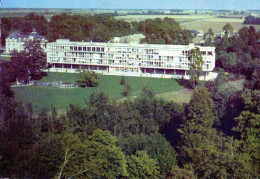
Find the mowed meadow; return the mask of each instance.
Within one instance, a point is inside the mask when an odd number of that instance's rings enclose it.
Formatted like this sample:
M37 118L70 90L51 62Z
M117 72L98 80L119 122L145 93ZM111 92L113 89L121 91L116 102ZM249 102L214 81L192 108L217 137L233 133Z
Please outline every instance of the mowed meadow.
M98 93L102 92L106 94L111 98L115 99L119 99L126 98L121 95L122 90L126 87L124 85L120 85L121 76L111 76L101 75L100 85L96 87L78 88L63 88L52 86L28 86L12 87L12 89L15 93L15 97L17 101L22 103L25 107L28 103L32 104L34 110L37 112L41 111L44 108L49 108L54 105L56 109L64 109L71 104L82 106L87 103L92 93ZM147 78L145 77L124 77L126 84L130 85L133 89L130 96L136 96L140 95L144 86L149 87L155 94L159 94L172 91L180 91L185 88L179 85L174 79ZM37 82L48 82L55 81L70 82L72 83L78 80L78 74L70 73L48 73L48 76L44 77Z

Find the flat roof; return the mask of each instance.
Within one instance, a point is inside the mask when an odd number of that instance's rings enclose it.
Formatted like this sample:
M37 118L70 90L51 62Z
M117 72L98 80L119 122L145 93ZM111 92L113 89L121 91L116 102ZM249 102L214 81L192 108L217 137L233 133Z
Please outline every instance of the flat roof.
M186 45L175 45L157 44L144 44L120 43L115 43L107 42L109 43L99 42L80 42L70 41L67 39L57 39L57 41L55 42L49 42L48 44L54 45L58 44L63 45L88 46L96 46L115 47L129 47L148 48L155 48L174 49L186 49L184 48L190 49L195 47L199 47L201 49L210 49L214 50L215 48L216 47L202 46L198 46L191 43L192 44Z

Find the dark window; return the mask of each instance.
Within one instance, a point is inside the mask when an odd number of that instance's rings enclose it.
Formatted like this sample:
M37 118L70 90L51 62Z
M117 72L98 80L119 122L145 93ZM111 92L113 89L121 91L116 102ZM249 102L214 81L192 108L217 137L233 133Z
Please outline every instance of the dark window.
M97 51L95 49L97 48L93 47L92 46L92 51Z
M202 56L203 55L206 55L206 51L201 51Z
M81 51L82 51L82 47L79 47L78 50Z
M101 52L104 52L104 48L101 48Z
M91 48L89 47L87 47L87 51L91 51Z
M97 52L100 52L100 47L97 47Z
M83 51L86 51L86 47L83 47Z

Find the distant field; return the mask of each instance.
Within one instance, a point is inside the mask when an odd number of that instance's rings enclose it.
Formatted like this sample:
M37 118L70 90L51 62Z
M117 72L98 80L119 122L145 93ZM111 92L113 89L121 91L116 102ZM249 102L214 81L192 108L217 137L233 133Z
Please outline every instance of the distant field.
M17 101L21 101L24 106L28 103L32 103L35 111L39 112L43 108L50 108L51 105L54 105L57 109L61 109L66 108L69 104L82 105L86 104L90 96L94 92L104 92L112 98L118 99L122 98L121 91L125 87L119 84L121 77L119 76L101 76L101 81L99 86L94 88L79 88L69 89L54 87L27 86L25 87L13 87L12 89L15 93L15 97ZM143 86L148 86L157 94L165 92L176 91L185 89L177 83L174 79L167 79L136 77L125 77L126 84L129 84L133 89L132 95L136 96L140 94ZM49 73L49 75L41 80L41 82L53 81L74 82L77 78L77 74L63 73Z
M170 18L174 18L176 21L191 20L197 19L204 18L204 15L199 15L201 16L195 15L128 15L126 16L118 16L114 18L119 19L121 19L129 22L136 21L138 22L141 21L148 19L162 18L162 19L166 17Z
M200 30L204 32L207 32L209 28L213 29L215 33L218 33L224 31L222 30L223 26L227 23L230 23L233 27L236 32L238 32L240 28L247 26L249 25L243 25L243 19L229 18L217 18L216 15L207 15L203 14L204 15L154 15L133 15L121 16L117 16L116 19L120 19L124 20L128 22L137 21L137 22L146 20L147 19L164 18L166 17L173 18L178 22L180 23L181 27L182 27L189 30L193 29L198 30ZM254 25L257 31L260 30L260 25Z
M218 33L223 31L222 27L226 25L226 23L230 23L236 32L240 31L238 30L245 26L249 26L247 25L245 25L241 22L229 22L225 20L227 19L223 19L223 21L211 21L213 20L208 21L204 20L205 21L196 21L188 23L185 23L181 24L182 27L190 30L193 29L198 30L202 30L203 32L207 32L209 28L212 28L215 33ZM254 26L258 32L260 29L260 25L254 25Z

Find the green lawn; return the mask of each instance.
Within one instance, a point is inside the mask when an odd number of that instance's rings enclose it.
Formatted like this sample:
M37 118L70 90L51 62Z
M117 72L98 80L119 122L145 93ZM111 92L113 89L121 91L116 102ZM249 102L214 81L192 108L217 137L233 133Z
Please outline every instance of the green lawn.
M121 91L125 87L119 84L122 77L118 76L107 76L103 75L101 77L100 86L93 88L72 88L74 89L65 88L37 86L15 87L12 88L15 93L16 100L21 102L25 105L28 103L32 103L35 111L39 111L43 108L50 108L51 105L53 105L58 109L66 108L70 104L80 105L84 105L89 98L92 93L97 92L95 93L103 92L107 94L111 98L117 99L122 98ZM141 92L143 86L149 86L157 94L165 92L180 90L184 88L178 84L174 79L145 78L143 77L125 77L126 84L129 84L133 89L133 93L130 95L139 95ZM77 78L78 74L66 73L48 73L48 76L43 78L40 82L57 81L70 82L74 82Z
M6 56L2 56L0 57L1 61L10 61L10 57Z

